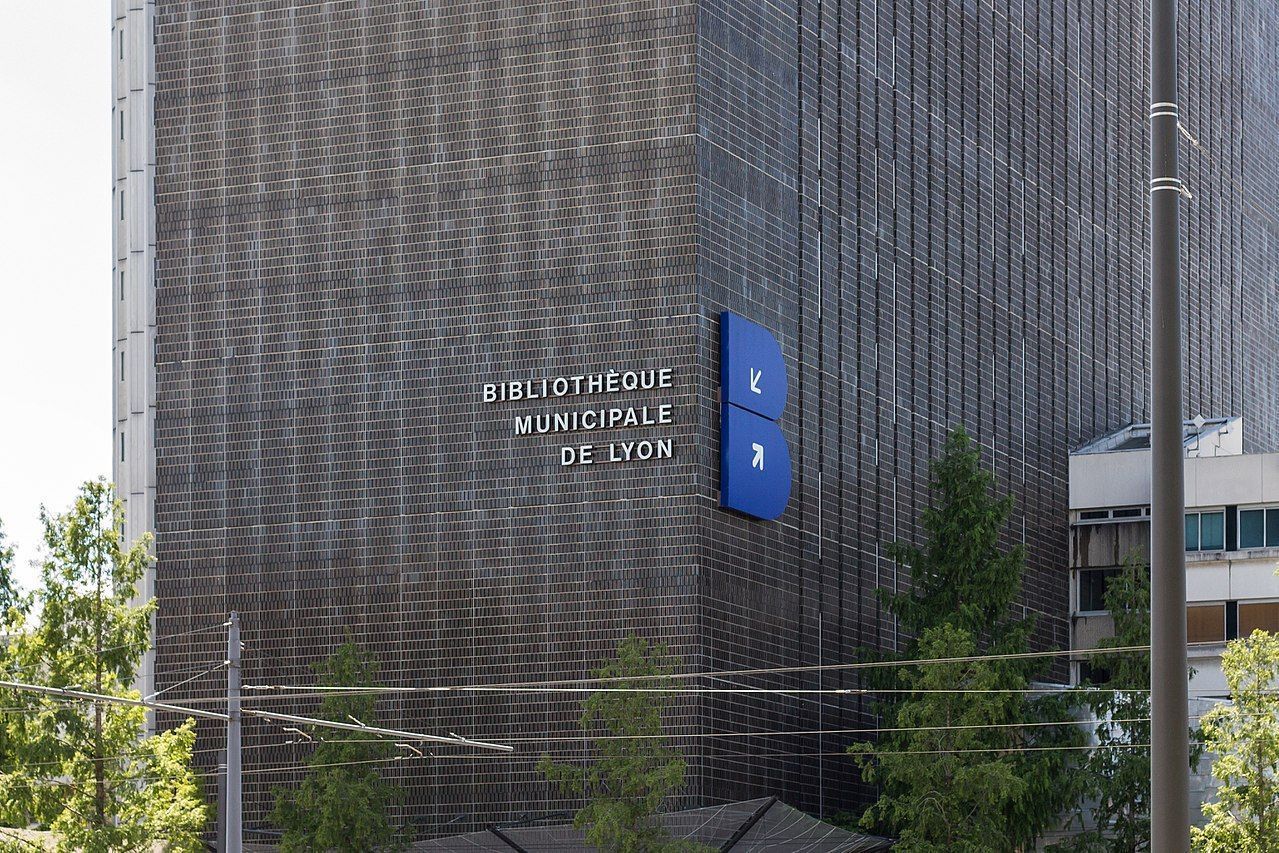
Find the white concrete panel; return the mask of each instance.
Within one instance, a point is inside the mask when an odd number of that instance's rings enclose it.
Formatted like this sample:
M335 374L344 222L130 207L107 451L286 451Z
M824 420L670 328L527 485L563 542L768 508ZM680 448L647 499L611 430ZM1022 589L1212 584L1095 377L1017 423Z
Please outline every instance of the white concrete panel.
M1269 453L1267 454L1259 454L1252 457L1260 470L1262 485L1262 501L1269 503L1279 503L1279 453Z
M1212 506L1259 502L1263 500L1262 469L1257 455L1189 459L1186 464L1186 496L1187 506Z
M1230 570L1227 563L1197 564L1187 567L1187 602L1222 601L1230 599Z
M1275 577L1276 561L1272 559L1236 561L1231 568L1230 586L1231 598L1240 600L1253 599L1272 599L1279 598L1279 577Z
M1215 654L1202 652L1193 648L1188 655L1190 666L1194 670L1194 674L1190 681L1190 689L1195 692L1192 696L1207 693L1218 694L1227 692L1227 686L1220 660L1220 653L1224 650L1224 646L1206 647L1204 648L1215 650Z
M1246 504L1279 503L1279 453L1188 458L1185 463L1185 494L1187 507L1208 507ZM1070 506L1071 510L1148 504L1150 500L1150 451L1140 450L1077 455L1070 458Z
M1140 505L1150 503L1150 456L1148 451L1119 451L1106 453L1077 455L1070 458L1069 505L1071 509Z

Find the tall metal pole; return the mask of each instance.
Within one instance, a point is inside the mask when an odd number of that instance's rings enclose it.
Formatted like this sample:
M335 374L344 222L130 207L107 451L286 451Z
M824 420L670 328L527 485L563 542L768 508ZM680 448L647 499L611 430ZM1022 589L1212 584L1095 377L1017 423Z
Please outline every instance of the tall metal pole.
M226 828L225 853L242 853L241 770L241 712L240 708L241 660L240 623L237 611L230 614L228 637L228 675L226 749Z
M1152 350L1151 671L1151 850L1161 853L1183 853L1189 849L1189 792L1188 689L1184 523L1184 458L1180 284L1179 279L1179 211L1182 183L1178 176L1177 151L1178 121L1177 94L1176 0L1151 0L1151 346Z

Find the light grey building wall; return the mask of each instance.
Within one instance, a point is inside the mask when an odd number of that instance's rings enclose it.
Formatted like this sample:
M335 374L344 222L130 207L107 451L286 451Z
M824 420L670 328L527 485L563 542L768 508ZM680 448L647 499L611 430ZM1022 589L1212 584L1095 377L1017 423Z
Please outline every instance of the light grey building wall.
M154 174L154 0L112 0L113 98L112 146L113 152L113 297L114 444L113 479L126 511L126 537L129 542L154 529L155 461L154 448L154 369L155 303L153 281L155 242ZM154 655L147 651L137 685L146 695L154 690ZM154 569L150 569L139 590L140 599L147 600L154 596Z

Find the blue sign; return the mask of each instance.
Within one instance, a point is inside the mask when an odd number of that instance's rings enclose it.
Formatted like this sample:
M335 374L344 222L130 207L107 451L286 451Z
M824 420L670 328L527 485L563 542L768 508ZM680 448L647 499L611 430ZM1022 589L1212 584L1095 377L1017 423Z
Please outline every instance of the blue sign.
M740 407L770 420L779 420L785 407L788 389L785 367L779 343L767 329L730 312L723 312L720 317L721 382L723 401Z
M778 423L725 403L722 407L721 436L721 506L765 520L771 520L780 516L788 504L791 488L791 461L787 445Z

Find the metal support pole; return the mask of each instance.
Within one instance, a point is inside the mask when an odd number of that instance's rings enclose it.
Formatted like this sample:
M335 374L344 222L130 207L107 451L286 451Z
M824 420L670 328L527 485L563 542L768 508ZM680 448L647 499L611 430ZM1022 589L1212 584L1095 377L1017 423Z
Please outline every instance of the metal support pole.
M241 716L240 705L241 659L240 623L237 611L230 614L228 637L228 678L226 746L226 830L225 853L242 853L241 770Z
M1151 849L1160 853L1183 853L1189 849L1189 788L1188 685L1184 519L1184 456L1180 285L1179 278L1179 209L1182 187L1177 165L1178 108L1177 91L1176 0L1151 0L1151 345L1152 351L1151 674Z

